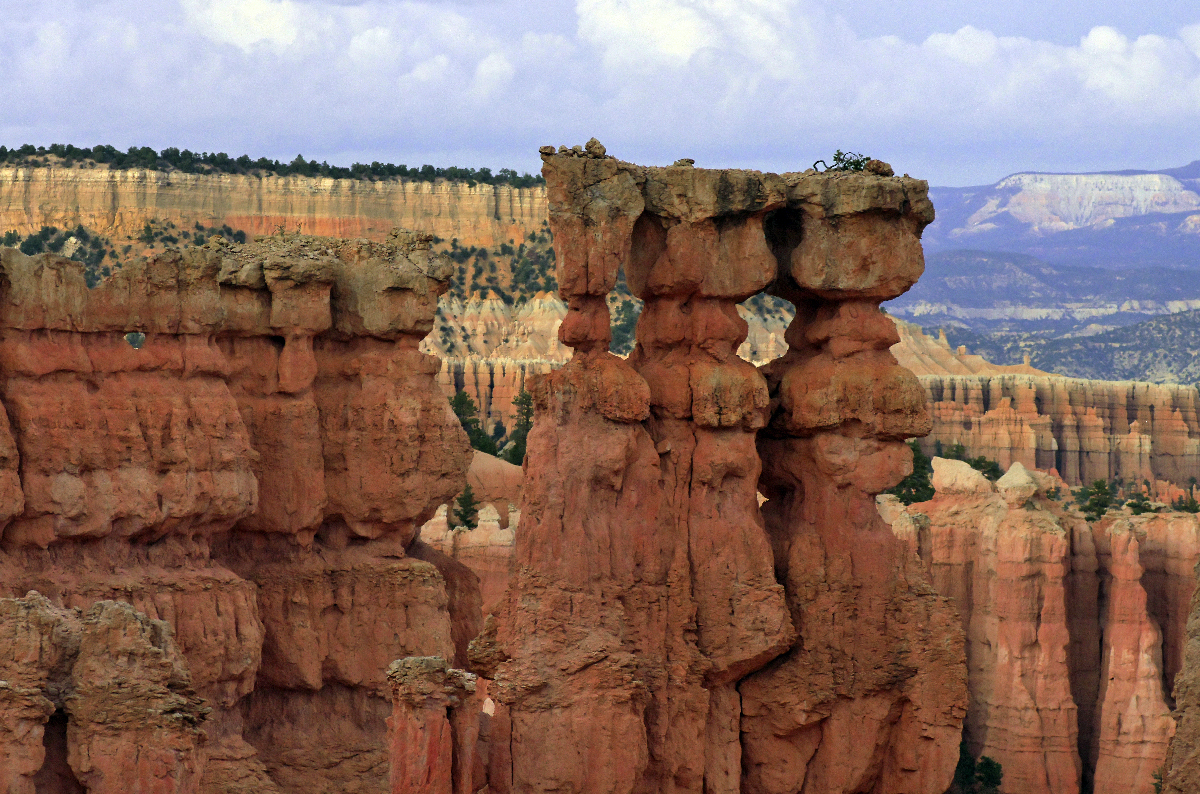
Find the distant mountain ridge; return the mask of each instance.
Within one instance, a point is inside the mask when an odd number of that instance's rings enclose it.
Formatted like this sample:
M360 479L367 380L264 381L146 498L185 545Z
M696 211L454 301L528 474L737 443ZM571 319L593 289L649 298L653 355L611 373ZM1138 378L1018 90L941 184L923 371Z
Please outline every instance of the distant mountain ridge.
M968 327L978 332L1052 332L1060 335L1094 333L1143 321L1152 316L1200 309L1200 270L1173 270L1159 266L1116 271L1095 267L1053 265L1025 254L962 250L929 253L924 275L908 293L885 305L890 313L927 327L939 325Z
M1140 323L1088 336L1064 338L980 334L964 328L946 327L945 332L950 347L965 345L969 351L997 364L1019 364L1027 354L1033 367L1067 376L1095 380L1132 380L1169 384L1200 384L1200 309L1150 318Z
M1200 159L1179 168L1072 174L1025 172L1011 175L991 185L958 188L932 187L930 193L938 218L925 230L923 241L928 252L960 249L1033 255L1052 264L1116 268L1151 266L1174 268L1200 268Z

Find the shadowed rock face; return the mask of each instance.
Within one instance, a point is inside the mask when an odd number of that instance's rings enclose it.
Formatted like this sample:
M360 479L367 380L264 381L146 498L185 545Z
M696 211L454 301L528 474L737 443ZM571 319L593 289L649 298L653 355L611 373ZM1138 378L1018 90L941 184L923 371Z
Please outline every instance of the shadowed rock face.
M418 527L463 487L471 449L436 385L439 362L416 349L429 328L450 267L429 252L429 239L398 231L384 243L288 235L237 247L211 243L130 266L89 291L76 264L48 255L30 258L4 248L0 269L0 596L18 597L33 588L67 610L114 598L170 626L193 685L211 709L193 772L139 791L386 791L387 665L398 656L437 655L450 659L479 629L477 581L468 569L418 542ZM68 740L87 730L118 737L122 730L79 689L66 706ZM86 759L71 752L68 766L89 787ZM45 711L27 719L40 726L52 715Z
M906 290L922 272L919 230L933 218L923 181L893 177L881 162L868 174L785 174L635 166L604 156L601 146L589 144L588 153L542 150L562 296L569 307L558 334L575 356L556 372L530 379L537 419L529 438L514 573L499 617L471 647L476 669L494 679L493 742L504 750L489 762L493 789L588 792L944 792L953 773L966 698L962 633L948 604L930 590L919 567L876 514L873 497L902 478L912 463L903 439L929 432L924 389L888 352L897 334L877 304ZM797 305L787 355L761 372L735 355L748 330L735 305L766 289ZM608 352L609 314L605 299L623 267L630 289L646 303L637 328L637 346L626 362ZM760 510L756 491L770 498Z

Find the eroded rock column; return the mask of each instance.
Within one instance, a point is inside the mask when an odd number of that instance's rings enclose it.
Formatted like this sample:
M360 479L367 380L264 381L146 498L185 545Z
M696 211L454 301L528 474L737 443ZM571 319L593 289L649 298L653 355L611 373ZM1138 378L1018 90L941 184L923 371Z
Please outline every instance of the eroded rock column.
M966 703L962 637L948 603L934 594L913 559L877 515L873 496L897 482L911 469L910 455L901 440L929 431L923 386L887 352L897 339L893 323L878 310L879 301L902 294L923 271L919 232L933 217L922 182L894 178L862 174L798 176L791 181L788 208L772 219L769 233L783 272L772 290L796 304L797 314L787 333L788 354L765 367L775 413L757 443L764 464L760 488L769 499L762 508L800 639L785 656L740 684L743 704L744 791L756 793L881 791L938 794L946 789L957 758L959 733Z
M670 168L645 168L613 160L593 140L584 150L543 149L562 293L570 307L559 337L576 351L567 366L533 382L537 418L529 438L516 571L501 618L473 646L473 662L496 683L497 724L510 726L512 757L491 783L501 789L595 792L914 792L942 794L954 770L965 700L962 639L950 610L907 565L907 554L875 514L873 496L901 479L911 461L902 439L928 431L923 388L887 354L896 332L877 304L911 286L921 269L919 231L932 217L922 182L874 175L771 174L693 169L685 160ZM734 354L748 332L735 304L771 285L801 308L788 340L793 352L765 377ZM628 362L609 354L608 294L623 266L631 290L646 302ZM765 523L756 498L760 488L772 497Z
M474 794L483 782L474 780L476 743L479 733L482 698L478 696L475 675L452 668L441 657L410 657L393 662L387 672L392 691L393 712L388 721L390 755L392 762L390 777L391 791L395 794Z
M22 599L0 599L0 680L0 759L0 782L10 794L32 794L36 791L82 790L99 794L193 794L198 790L204 765L202 724L208 711L192 689L186 666L166 622L150 620L125 603L100 600L83 613L54 607L46 598L33 591ZM61 735L46 737L45 731L65 727ZM56 711L63 714L61 722L46 720Z

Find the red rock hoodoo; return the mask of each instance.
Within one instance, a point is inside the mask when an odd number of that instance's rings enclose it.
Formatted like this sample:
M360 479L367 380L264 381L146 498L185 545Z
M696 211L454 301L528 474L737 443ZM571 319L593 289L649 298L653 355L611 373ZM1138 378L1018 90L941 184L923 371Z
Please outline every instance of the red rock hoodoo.
M488 691L496 703L487 779L493 791L909 793L943 794L953 775L966 700L963 636L948 602L931 591L924 572L876 513L873 496L901 479L912 465L903 440L929 431L923 388L890 354L896 331L877 304L911 287L923 268L919 232L933 218L924 181L893 177L882 163L871 173L786 174L636 166L610 158L592 141L585 151L542 149L561 292L569 307L558 334L575 354L563 368L531 379L536 421L529 437L515 566L505 601L470 650L474 669L492 680ZM800 307L788 331L789 354L761 372L735 355L748 330L735 304L768 289ZM632 292L646 303L637 328L637 346L627 361L609 353L609 294L622 267ZM392 720L449 720L440 704L414 717L413 698L398 698Z
M1200 519L1187 513L1134 514L1128 509L1112 512L1093 524L1065 502L1066 484L1052 474L1028 470L1017 461L994 485L964 462L934 458L934 500L905 508L893 496L880 497L880 511L930 570L935 589L954 600L966 632L970 701L964 734L972 754L990 756L1004 767L1003 794L1152 794L1175 730L1171 692L1187 691L1189 676L1181 673L1188 644L1188 608L1197 582L1193 569L1200 560Z
M428 239L398 231L384 243L290 236L233 247L214 242L129 266L90 290L76 264L50 255L31 257L4 248L0 296L0 596L42 595L0 602L5 617L23 609L53 642L17 638L35 650L0 653L0 745L13 763L0 763L6 792L42 792L39 775L72 776L93 791L161 792L382 792L387 790L388 663L400 656L461 656L478 629L478 585L470 571L417 541L419 526L463 487L471 449L436 385L439 363L416 348L429 329L450 267L430 253ZM192 686L211 710L206 719L193 705L157 706ZM133 618L98 603L123 600L148 617ZM108 686L140 694L114 711ZM179 717L138 718L143 707Z

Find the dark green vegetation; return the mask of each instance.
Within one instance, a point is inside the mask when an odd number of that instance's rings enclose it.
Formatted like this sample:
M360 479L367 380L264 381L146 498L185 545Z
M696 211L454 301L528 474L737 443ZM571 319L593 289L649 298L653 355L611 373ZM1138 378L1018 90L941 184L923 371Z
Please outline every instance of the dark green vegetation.
M46 252L64 255L82 265L88 287L94 286L120 265L118 254L107 238L90 232L81 225L72 230L61 230L51 226L44 226L38 232L22 237L19 233L10 230L0 237L0 245L16 247L24 254L33 255Z
M896 486L886 492L899 498L902 503L906 505L928 501L934 497L934 490L931 483L932 471L931 459L923 453L916 440L907 442L913 454L913 471Z
M468 483L461 494L457 497L452 513L452 525L465 527L472 530L478 526L478 503L471 487Z
M1125 482L1121 477L1110 481L1096 480L1090 485L1081 487L1073 492L1074 504L1089 521L1098 521L1111 509L1129 508L1134 515L1160 512L1163 508L1162 504L1152 503L1149 499L1150 482L1144 480L1140 483L1134 482ZM1192 477L1190 482L1188 495L1174 500L1170 506L1172 510L1194 513L1200 513L1200 503L1195 499L1196 478Z
M1002 764L987 756L982 756L977 763L969 751L965 739L960 746L960 758L956 768L953 783L948 794L997 794L1003 778Z
M515 465L523 465L528 434L532 427L533 417L533 406L532 395L523 388L514 399L513 404L517 411L516 419L513 431L506 440L505 445L500 457L505 460Z
M557 292L555 255L552 246L553 239L547 223L543 222L542 228L536 232L530 232L525 239L518 243L512 240L489 249L471 246L462 247L455 238L447 244L439 238L434 238L438 248L457 264L456 273L451 279L448 295L463 300L475 293L493 292L507 304L521 303L533 297L537 292Z
M78 163L98 163L117 169L139 168L162 171L180 171L186 173L224 173L258 175L287 175L372 180L401 178L416 181L432 182L439 179L477 184L504 184L516 187L526 187L543 184L544 180L540 175L520 174L506 167L493 174L490 168L436 167L428 164L417 167L387 163L355 163L349 167L331 166L326 162L311 161L298 154L289 164L263 157L253 159L246 155L232 157L225 153L194 152L169 146L158 153L150 147L130 147L125 153L109 145L82 148L67 144L53 144L49 147L26 144L13 149L0 145L0 163L36 167L51 165L51 158L68 166Z
M927 501L933 498L934 492L931 481L933 471L931 458L925 455L916 439L908 442L913 455L913 471L895 487L887 492L897 497L906 505ZM959 443L943 449L940 441L936 443L934 457L939 457L963 461L992 481L998 480L1003 473L998 463L983 456L968 457L965 447Z
M464 391L458 391L449 403L468 437L471 446L475 449L500 458L516 465L522 465L525 456L527 436L532 427L533 415L532 395L523 388L513 400L513 404L516 409L516 420L512 432L506 435L503 425L498 422L494 434L488 434L479 421L478 408L471 397Z
M473 448L494 456L499 452L496 441L483 428L478 417L478 409L471 397L464 391L458 391L450 401L452 409L459 420Z
M87 285L92 287L121 267L133 256L144 253L153 255L160 248L164 250L190 244L202 245L213 235L223 237L230 242L244 243L247 237L244 231L231 229L227 224L220 227L207 227L197 222L192 230L180 229L172 222L148 221L136 236L127 237L128 243L120 247L104 236L81 225L69 230L60 230L53 226L42 227L39 231L26 236L11 230L0 236L0 245L14 247L28 255L51 253L62 255L80 263L83 268ZM140 251L134 251L135 243Z
M619 355L628 355L633 349L636 343L636 325L644 306L643 301L633 296L628 287L623 268L619 273L616 286L606 299L609 308L611 320L611 330L610 351Z
M868 156L851 152L844 152L838 149L832 159L832 164L828 164L822 159L813 163L813 169L819 163L825 166L824 170L833 171L850 171L859 172L863 171L867 163L872 159Z

